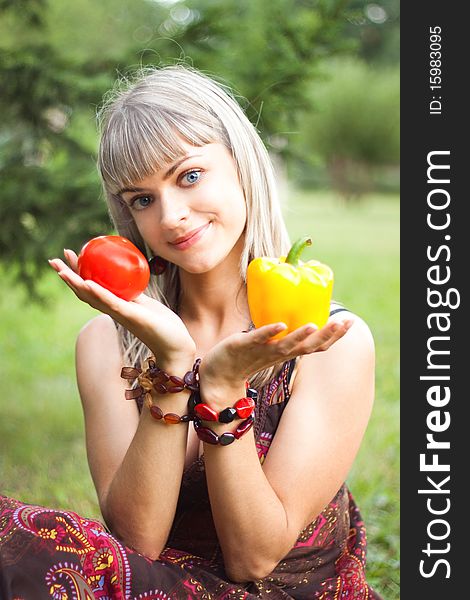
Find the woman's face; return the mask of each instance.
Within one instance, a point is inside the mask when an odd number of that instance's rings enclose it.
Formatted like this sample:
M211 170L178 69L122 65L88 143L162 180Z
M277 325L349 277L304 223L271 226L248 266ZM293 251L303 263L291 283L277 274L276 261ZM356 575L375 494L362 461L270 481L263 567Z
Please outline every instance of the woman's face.
M198 147L185 143L186 153L173 163L167 165L161 170L137 183L131 188L120 190L121 197L128 206L142 236L152 251L190 273L206 273L221 263L232 253L240 253L243 243L242 237L246 221L246 204L232 155L222 143L213 143Z

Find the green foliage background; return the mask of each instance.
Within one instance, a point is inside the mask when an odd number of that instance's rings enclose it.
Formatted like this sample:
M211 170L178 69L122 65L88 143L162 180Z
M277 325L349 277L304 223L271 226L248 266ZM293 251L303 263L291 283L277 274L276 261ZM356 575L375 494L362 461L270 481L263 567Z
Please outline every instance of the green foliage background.
M398 543L398 210L399 108L398 104L399 0L382 0L374 4L359 0L74 0L0 0L0 191L1 363L3 418L0 422L0 491L27 501L68 508L98 517L98 511L84 453L81 415L73 374L73 341L80 327L94 312L73 300L48 271L47 258L60 255L64 246L78 250L88 238L111 231L95 167L96 135L95 114L103 95L117 78L140 66L183 63L194 65L234 87L242 106L256 125L279 168L286 198L285 213L292 237L305 233L306 222L315 239L315 257L334 266L337 283L335 295L369 322L377 344L377 402L371 422L350 481L369 528L369 579L388 600L399 598Z

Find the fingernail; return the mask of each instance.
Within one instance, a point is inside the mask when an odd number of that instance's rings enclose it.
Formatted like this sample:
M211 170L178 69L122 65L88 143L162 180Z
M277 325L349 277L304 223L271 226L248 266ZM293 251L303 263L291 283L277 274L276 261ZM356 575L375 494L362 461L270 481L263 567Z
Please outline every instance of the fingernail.
M307 334L309 334L313 333L318 330L318 328L315 324L311 323L312 324L308 324L305 331L306 331Z

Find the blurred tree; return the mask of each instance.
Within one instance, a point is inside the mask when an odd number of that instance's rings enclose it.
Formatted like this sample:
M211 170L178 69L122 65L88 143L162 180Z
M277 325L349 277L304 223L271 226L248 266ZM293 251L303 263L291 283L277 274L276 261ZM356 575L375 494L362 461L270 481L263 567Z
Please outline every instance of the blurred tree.
M113 83L118 51L97 53L89 46L74 53L76 39L67 44L58 36L54 9L65 3L56 2L52 9L45 0L2 0L0 7L2 41L0 45L0 110L3 117L0 127L0 174L2 181L2 200L0 206L0 256L3 264L14 269L18 277L34 294L38 275L48 267L47 258L58 254L65 247L80 248L84 240L110 230L105 204L96 201L101 192L94 162L96 139L93 113L103 94ZM75 24L80 22L77 14L77 20L67 28L78 38L82 29ZM121 53L126 59L130 42L126 40L128 47L121 43ZM92 7L94 3L77 0L82 9ZM92 35L96 36L100 23L96 21Z
M314 2L302 0L227 0L216 2L212 0L189 0L175 3L161 29L180 43L185 55L189 56L194 66L224 79L242 95L241 101L249 117L257 126L262 137L274 151L288 151L285 137L298 128L303 112L311 108L309 91L310 83L317 73L319 61L325 57L352 48L351 40L340 34L347 20L346 0L318 0Z
M35 282L50 256L56 256L64 246L78 249L87 238L110 231L104 202L99 203L100 188L94 162L96 143L94 112L104 93L128 66L187 62L234 86L248 114L273 152L288 152L291 146L285 144L291 131L302 128L302 116L310 109L309 87L320 60L351 46L342 32L347 21L346 0L219 0L101 0L76 0L72 4L57 0L0 0L0 74L2 123L0 127L0 173L2 180L0 255L3 264L14 267L19 277L34 291Z
M399 74L397 68L376 69L357 59L329 62L329 78L312 86L311 94L316 110L305 119L297 150L309 169L319 161L327 166L333 186L348 200L357 199L371 188L376 168L399 164Z

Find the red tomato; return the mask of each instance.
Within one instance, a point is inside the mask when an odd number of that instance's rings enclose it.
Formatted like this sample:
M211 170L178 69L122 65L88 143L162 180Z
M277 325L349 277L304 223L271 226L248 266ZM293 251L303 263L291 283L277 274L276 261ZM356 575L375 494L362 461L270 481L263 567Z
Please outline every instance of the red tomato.
M148 284L150 276L148 261L138 248L126 238L119 236L99 236L87 242L82 248L78 258L78 267L79 275L84 279L92 280L99 284L123 299L128 301L134 299L144 291Z

